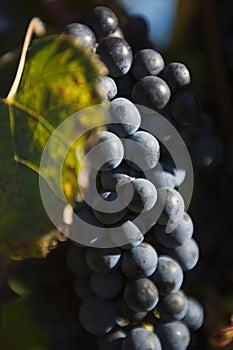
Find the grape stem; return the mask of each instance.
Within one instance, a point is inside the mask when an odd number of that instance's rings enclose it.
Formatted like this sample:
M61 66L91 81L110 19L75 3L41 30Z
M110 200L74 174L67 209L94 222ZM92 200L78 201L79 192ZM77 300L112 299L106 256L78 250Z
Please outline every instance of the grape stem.
M25 64L26 56L28 48L32 38L33 34L36 34L37 36L41 36L45 34L46 32L45 26L43 22L38 18L34 17L30 22L26 33L23 45L20 59L18 67L14 81L9 92L7 96L7 99L13 99L17 93L18 89L21 79Z

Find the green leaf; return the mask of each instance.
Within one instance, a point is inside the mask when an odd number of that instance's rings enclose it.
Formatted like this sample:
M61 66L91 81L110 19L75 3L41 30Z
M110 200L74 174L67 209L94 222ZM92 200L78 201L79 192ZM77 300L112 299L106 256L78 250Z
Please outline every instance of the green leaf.
M48 37L34 41L29 49L22 79L16 97L0 100L0 174L1 178L0 195L1 200L0 213L0 252L7 254L12 258L19 259L29 257L41 257L46 256L50 249L56 245L57 239L62 239L62 235L54 229L43 207L39 189L39 167L42 153L49 138L56 127L74 113L87 107L102 102L96 90L94 81L97 76L107 73L105 66L93 55L88 51L73 44L65 35ZM63 166L63 187L68 201L72 203L77 194L77 172L79 164L74 149L78 146L81 152L85 144L85 139L81 138L68 154ZM56 174L49 174L49 178L46 179L56 195L56 181L52 184ZM93 121L90 117L89 121L80 119L80 124L85 123L91 128ZM53 154L54 160L59 159L59 149L55 149ZM61 148L64 141L61 136L60 144Z

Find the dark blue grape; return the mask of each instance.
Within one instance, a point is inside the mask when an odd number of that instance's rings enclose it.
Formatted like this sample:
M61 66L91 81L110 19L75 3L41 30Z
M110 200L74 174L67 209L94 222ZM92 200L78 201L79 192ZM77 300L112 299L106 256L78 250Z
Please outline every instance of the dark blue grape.
M154 136L147 132L143 131L137 131L131 136L124 140L124 146L125 158L130 167L138 171L142 170L146 171L155 167L159 161L160 153L160 148L159 144L157 140Z
M203 324L204 320L204 311L203 307L200 303L199 301L192 297L188 297L188 306L186 314L182 321L186 323L189 328L193 331L195 331L199 329Z
M129 182L124 182L119 188L119 193L123 200L126 205L129 202L128 208L134 212L139 213L144 210L144 211L148 211L153 208L156 202L157 198L157 191L155 187L151 182L146 179L140 178L137 179L133 179ZM133 196L129 203L131 196L131 191L133 191Z
M122 341L126 336L127 335L125 331L118 327L117 327L113 329L106 335L100 336L97 339L98 350L121 350Z
M159 326L156 327L156 332L158 335L162 345L162 348L168 350L185 350L188 348L190 341L190 333L187 327L183 322L179 321L176 321L172 322L161 322Z
M90 280L89 276L87 277L76 277L73 282L73 288L75 293L79 298L83 300L91 296L94 296L94 293L91 287Z
M175 248L162 248L161 250L163 253L168 255L174 258L180 264L181 268L185 271L190 270L195 267L198 261L199 257L199 248L195 240L194 239L190 239L185 243L181 246L179 246Z
M122 182L129 181L134 177L134 172L125 164L120 164L119 166L111 171L105 172L107 171L103 171L101 174L101 183L104 189L108 191L116 191L116 187L119 182L124 181Z
M141 278L139 279L133 280L128 283L125 288L123 296L126 303L129 307L131 309L136 312L140 312L151 311L156 305L158 301L158 291L155 285L150 279L146 278Z
M152 229L152 239L154 243L157 242L163 246L169 248L175 248L184 244L192 237L193 231L194 229L192 220L190 216L186 213L185 212L182 219L179 223L173 230L170 226L167 227L159 225L155 225Z
M92 271L99 273L108 273L115 269L118 265L120 261L122 253L121 249L117 248L87 248L86 253L86 260L88 265Z
M117 323L122 326L128 325L129 322L139 322L141 321L147 316L148 312L146 311L140 312L136 312L130 309L123 298L122 298L120 302L120 312L119 310L120 315L117 318Z
M81 303L79 311L79 319L81 324L85 330L92 334L97 335L103 335L111 331L111 330L115 325L115 320L117 316L118 311L117 310L117 305L113 300L104 299L93 296L86 299Z
M170 98L171 93L169 88L166 82L160 78L155 76L147 76L140 79L134 86L132 92L132 99L135 103L146 106L159 111L167 104Z
M218 166L222 162L223 158L223 154L224 150L223 146L221 142L216 136L212 135L204 135L206 136L201 136L197 138L191 147L190 150L191 157L193 162L195 166L201 170L209 170L213 169Z
M111 102L108 109L109 113L110 120L108 124L108 130L114 133L120 137L126 137L135 133L138 129L140 127L141 119L140 113L133 103L128 100L124 98L117 98Z
M120 139L113 133L106 131L97 131L95 136L97 138L95 146L98 147L98 157L96 151L92 151L92 150L88 152L88 159L92 167L98 170L107 171L116 168L120 164L123 159L124 153L124 149Z
M187 312L188 306L188 301L186 295L180 290L174 293L171 293L165 296L161 296L157 305L156 304L156 309L159 314L159 319L163 321L172 321L179 320L183 319L183 318Z
M102 204L99 203L99 197L98 197L94 200L93 204L94 204L101 209L97 210L98 209L92 209L93 213L98 221L103 224L106 225L110 225L115 224L121 220L126 214L126 209L123 209L117 212L117 208L118 204L115 205L116 210L113 212L107 212L108 206L109 206L109 202L116 201L117 197L118 197L117 193L112 191L113 192L108 191L110 192L103 192L99 194L100 198L101 198L106 202ZM123 201L122 203L122 207L124 208Z
M174 95L171 99L169 103L170 107L170 113L172 117L177 123L178 124L182 126L186 126L190 124L194 121L198 119L200 114L200 103L196 96L190 91L181 91Z
M184 202L182 197L179 192L173 189L167 188L159 188L158 191L158 201L157 199L158 206L161 206L162 210L162 212L157 222L161 225L165 225L170 223L170 224L178 222L182 219L184 212Z
M93 32L89 27L84 24L78 23L70 23L72 24L68 24L65 28L65 32L72 36L75 40L75 42L76 42L82 46L89 48L93 50L94 50L96 44L96 40L95 36Z
M161 344L159 339L156 334L144 328L138 328L140 327L132 329L127 336L123 341L121 350L162 350Z
M133 62L132 68L132 72L135 78L138 80L143 77L151 75L154 76L158 75L162 70L164 67L164 61L160 53L152 49L143 49L138 52L135 56Z
M92 29L96 35L98 42L102 40L104 38L111 34L117 29L118 25L118 20L115 14L110 8L103 6L96 6L98 7L94 7L90 13L87 18L87 22L88 24Z
M99 93L104 99L108 100L112 100L117 94L117 88L116 84L113 79L107 76L101 76L96 79L96 86Z
M191 78L190 73L188 69L184 64L177 62L174 62L167 64L164 69L160 74L161 78L166 81L170 88L172 93L177 93L177 92L191 84Z
M107 274L97 273L92 273L90 282L91 286L92 289L97 296L103 298L107 299L111 299L119 295L123 287L123 279L121 273L118 271L114 271L112 272Z
M73 244L69 247L69 248L67 252L67 263L71 271L75 273L76 275L81 276L88 276L91 272L91 270L88 265L85 258L86 252L86 246L85 248L77 246Z
M107 67L109 71L110 76L114 77L114 78L123 76L128 72L131 67L132 61L133 59L132 50L128 43L124 39L117 37L110 37L101 41L97 48L96 52Z
M115 246L119 246L124 249L130 249L137 246L142 242L144 238L138 227L130 220L129 219L125 219L119 223L115 226L110 227L110 231L108 233L111 240Z
M146 243L141 243L140 245L124 252L122 258L121 263L121 267L122 271L126 276L134 279L141 277L148 277L153 274L157 266L158 257L156 252L154 248L150 245Z
M171 293L177 292L180 288L182 284L183 280L183 272L180 266L177 261L168 256L165 256L161 255L158 259L158 263L157 268L152 276L150 277L157 287L159 291L159 294L164 295Z

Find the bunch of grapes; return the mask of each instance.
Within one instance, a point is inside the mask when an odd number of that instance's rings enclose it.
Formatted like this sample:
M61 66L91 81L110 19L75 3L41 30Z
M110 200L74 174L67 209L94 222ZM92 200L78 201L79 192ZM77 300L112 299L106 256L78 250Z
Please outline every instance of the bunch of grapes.
M153 125L153 120L159 113L167 120L177 127L187 144L197 136L200 117L200 102L189 88L191 83L190 72L184 64L176 62L165 65L164 60L160 53L150 48L143 48L134 54L119 25L118 19L111 9L102 6L94 7L84 23L73 23L66 26L65 31L72 40L92 51L93 55L98 54L109 70L109 76L99 77L96 82L99 91L105 99L104 107L109 119L106 129L93 132L89 141L89 162L95 171L89 173L89 186L86 190L86 195L95 188L97 196L90 201L78 203L74 211L74 217L78 218L78 223L70 234L72 243L67 253L67 262L70 269L74 274L73 287L80 304L78 315L78 320L86 338L94 339L99 350L153 350L180 350L187 349L190 343L190 333L200 328L204 318L202 305L195 299L185 294L183 288L184 272L193 269L199 260L199 247L193 236L193 221L185 209L184 200L178 190L186 178L185 171L177 168L164 146L148 129L151 125L145 124L145 115L139 105L146 106L146 120ZM98 154L90 152L93 146L98 146Z

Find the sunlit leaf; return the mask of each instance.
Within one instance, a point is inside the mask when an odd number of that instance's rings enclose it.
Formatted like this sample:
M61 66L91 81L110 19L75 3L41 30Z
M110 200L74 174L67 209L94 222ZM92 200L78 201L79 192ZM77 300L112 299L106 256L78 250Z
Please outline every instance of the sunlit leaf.
M55 247L57 239L65 239L58 231L52 230L53 226L44 210L39 191L38 176L41 155L50 136L56 127L74 113L87 107L101 102L95 87L94 81L97 76L107 73L105 68L96 57L89 52L71 43L66 35L61 35L35 40L29 49L23 76L15 99L1 99L0 104L0 118L1 122L0 135L0 173L1 179L0 196L1 200L0 213L0 253L4 252L12 258L19 259L32 256L37 257L45 256L51 248ZM67 199L71 204L77 194L77 170L79 165L73 148L71 149L63 166L63 186ZM57 161L59 157L59 148L53 151L53 159ZM85 139L81 138L79 149L83 149ZM88 126L92 127L92 120L84 120ZM50 174L49 182L56 178L56 174ZM54 196L56 196L56 188L54 188ZM61 139L59 144L66 141Z

